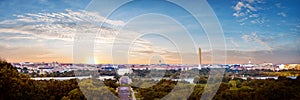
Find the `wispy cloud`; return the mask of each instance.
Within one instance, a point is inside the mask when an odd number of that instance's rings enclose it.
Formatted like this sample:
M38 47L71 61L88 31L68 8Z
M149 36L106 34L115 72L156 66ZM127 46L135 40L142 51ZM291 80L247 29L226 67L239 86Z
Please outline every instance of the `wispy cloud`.
M12 34L25 34L31 36L26 38L36 39L55 40L61 40L67 42L73 42L75 34L92 33L97 34L96 42L99 43L105 43L112 42L114 37L116 36L117 30L111 28L105 27L99 27L104 22L113 26L117 25L122 25L125 23L121 21L110 20L105 18L94 12L90 12L82 10L78 11L67 10L63 12L47 13L30 13L22 15L14 15L17 19L4 20L0 22L0 34L8 33ZM13 35L9 36L11 37L4 37L7 39L15 39L20 38ZM129 34L135 33L126 31L126 33ZM101 29L102 34L98 34ZM87 35L89 34L84 34Z
M263 51L265 49L271 51L272 51L272 48L268 45L270 44L268 44L261 39L256 33L257 32L252 32L254 33L242 35L242 37L241 37L244 41L249 42L254 42L259 44L263 46L264 47Z
M237 2L237 4L233 7L234 11L233 16L237 18L239 23L241 23L241 25L248 24L248 22L251 22L253 24L262 24L266 21L265 18L266 17L261 16L259 12L261 10L262 10L264 9L260 7L257 5L264 2L257 0L244 0L246 1L241 1Z
M245 2L239 1L233 8L235 12L234 11L233 16L238 17L245 17L252 16L256 16L258 15L254 13L257 12L257 9L250 4L255 3L253 2L252 1L247 3L248 2Z
M283 17L287 17L286 13L282 12L278 12L280 13L278 13L276 14Z
M244 6L244 3L242 2L238 2L234 8L235 11L241 11Z
M107 47L114 45L123 45L121 44L113 44L114 40L118 33L126 34L125 37L120 37L117 39L122 39L122 41L128 41L128 37L140 34L136 32L116 29L103 26L99 26L103 23L113 26L120 26L125 23L122 21L106 19L97 13L82 10L78 11L66 10L64 12L44 13L29 13L21 15L13 15L17 18L14 19L4 20L0 22L0 34L10 34L8 35L1 35L0 38L7 41L17 40L26 44L23 39L29 39L38 41L43 40L44 42L42 47L38 47L42 51L48 51L49 49L60 48L56 53L63 53L59 51L66 51L60 49L68 49L72 47L69 47L75 41L95 40L96 46ZM139 39L135 42L140 45L146 47L147 43L143 40ZM35 55L28 53L23 53L34 59L41 59L40 57L47 57L43 56L35 57ZM96 51L103 50L104 53L108 53L105 51L109 51L109 49L96 48L95 52ZM14 46L14 48L18 49L23 50L22 47L18 47ZM2 49L4 53L8 53L7 49ZM10 55L1 55L5 57ZM65 48L64 44L67 46L69 46ZM52 43L54 45L48 45ZM71 56L71 53L67 54ZM43 54L37 54L40 55L45 55ZM46 52L41 52L46 54ZM21 56L24 58L26 56ZM50 56L48 55L48 59ZM48 49L44 48L47 47ZM109 56L108 54L105 55Z
M230 41L230 43L234 45L234 47L240 47L240 45L231 38L226 39Z
M282 8L282 7L281 3L277 3L274 5L278 8Z
M10 40L17 39L21 41L21 43L25 39L30 39L38 41L42 39L44 42L48 42L48 40L53 40L55 41L60 40L64 47L55 47L58 48L65 48L70 49L74 41L78 41L77 42L94 40L95 45L94 52L102 56L98 59L109 59L112 53L111 48L114 46L118 46L127 45L123 43L130 41L132 41L133 37L141 35L141 33L125 30L107 27L105 26L100 26L103 22L112 26L120 26L124 25L124 21L113 20L107 19L98 14L98 13L81 10L79 11L65 10L64 12L44 13L29 13L21 15L13 15L17 18L8 20L4 20L0 22L0 34L12 34L8 37L0 37L6 40ZM151 53L155 53L159 55L170 56L174 56L174 53L168 49L157 46L153 46L149 41L141 38L134 40L135 48L130 54L137 54L141 57L146 54L146 55L150 55ZM32 59L51 58L51 55L45 55L48 53L44 52L46 54L32 55L29 52L27 57L31 57ZM55 45L48 45L51 43L47 43L47 47L51 48ZM21 37L16 34L26 35L26 37ZM124 52L129 52L122 49L117 51ZM46 48L39 47L42 51ZM173 57L168 57L168 62ZM56 54L62 50L56 50ZM69 57L73 53L68 53ZM16 49L20 49L19 47L15 47ZM52 55L53 57L58 56L56 55ZM4 50L3 52L9 52ZM4 56L9 56L7 55L1 55ZM74 45L79 45L78 43ZM106 63L110 63L109 61Z
M71 23L86 22L101 23L105 23L113 25L122 25L126 24L122 21L118 20L113 20L107 19L96 12L91 12L83 10L75 11L66 9L64 12L43 13L28 13L21 15L13 15L17 18L12 20L7 20L0 22L2 24L27 23L67 23Z
M35 37L47 39L57 39L67 41L72 41L73 35L79 32L89 32L98 33L98 32L101 27L99 27L101 23L106 23L110 25L117 26L122 25L125 23L122 21L114 20L110 20L103 17L97 13L93 12L90 12L82 10L78 11L67 10L63 12L47 13L29 13L22 15L13 15L17 18L13 19L0 21L0 25L1 29L0 28L0 33L12 33L29 34ZM84 28L78 29L77 24L83 24L85 25L80 25L86 27ZM104 30L109 30L109 28L101 28Z
M245 7L252 11L257 11L256 8L252 7L250 4L246 4Z

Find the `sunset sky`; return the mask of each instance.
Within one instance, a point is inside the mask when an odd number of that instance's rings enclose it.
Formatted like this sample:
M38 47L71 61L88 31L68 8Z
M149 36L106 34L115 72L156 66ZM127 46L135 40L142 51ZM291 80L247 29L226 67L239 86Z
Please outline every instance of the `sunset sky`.
M168 2L152 0L144 0L134 1L127 4L112 12L108 12L103 5L108 7L115 4L111 2L106 5L100 4L107 1L73 0L0 0L0 56L10 62L49 62L56 61L66 63L156 63L160 60L165 63L197 63L197 48L202 47L202 63L207 64L212 63L211 57L212 53L211 42L220 42L218 41L209 40L203 28L192 18L196 16L209 17L211 16L203 14L192 15L181 8ZM225 41L226 63L247 63L249 59L254 63L260 64L265 62L280 63L300 63L300 0L226 0L221 2L220 0L207 0L215 14L224 32L224 40L220 41ZM215 52L223 52L224 50L216 48ZM112 13L109 17L103 16L107 13Z

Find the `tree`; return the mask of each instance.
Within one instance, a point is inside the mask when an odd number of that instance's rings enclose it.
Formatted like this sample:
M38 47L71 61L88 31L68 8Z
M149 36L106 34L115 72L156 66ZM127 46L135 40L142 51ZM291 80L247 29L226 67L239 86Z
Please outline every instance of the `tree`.
M77 88L75 89L74 89L68 93L68 96L65 96L61 99L70 100L86 100L86 99L82 92Z

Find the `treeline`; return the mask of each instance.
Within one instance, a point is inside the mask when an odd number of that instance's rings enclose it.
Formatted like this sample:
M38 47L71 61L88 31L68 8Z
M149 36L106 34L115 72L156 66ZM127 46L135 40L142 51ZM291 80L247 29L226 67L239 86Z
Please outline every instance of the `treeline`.
M141 77L145 78L158 77L165 77L169 78L178 79L184 72L186 77L196 77L193 75L204 76L208 77L209 73L212 70L209 68L203 68L200 70L196 69L188 70L190 71L174 70L154 70L156 69L148 70L134 70L133 68L133 73L127 75L131 77ZM266 70L262 69L262 70L255 69L257 70L234 70L227 68L226 68L224 73L225 75L223 76L234 76L243 77L241 76L248 77L256 77L275 76L299 76L300 74L300 70L279 70L281 71Z
M296 77L298 78L296 80L284 77L279 77L278 80L273 79L259 80L255 80L247 79L249 80L237 79L231 80L227 83L222 83L222 84L218 91L216 96L213 98L217 100L229 99L233 99L238 100L236 99L253 100L257 100L261 99L270 100L299 100L300 98L300 84L299 86L300 81L300 77Z
M3 100L18 100L22 99L27 100L31 99L32 100L59 100L63 97L68 95L69 92L75 89L79 88L75 79L63 81L51 80L47 81L43 80L36 81L38 80L31 80L29 76L24 74L19 74L16 68L14 67L10 64L5 61L1 60L0 61L0 91L1 91L0 95L0 99Z
M27 75L18 73L17 69L10 64L5 61L0 60L0 100L62 100L71 100L100 99L113 100L118 99L118 94L116 91L119 86L116 82L116 80L105 80L104 82L97 79L93 79L75 80L76 79L62 81L54 80L42 80L38 81L29 79L31 78ZM245 80L237 78L231 79L232 77L224 76L221 84L216 94L213 99L216 100L256 100L260 99L271 100L300 100L300 78L298 75L297 79L291 79L284 77L279 77L278 80L271 79L261 80L250 80L252 79ZM199 76L195 78L195 85L180 82L176 82L169 80L162 80L158 82L149 81L144 81L138 84L131 84L137 87L132 86L136 92L136 97L140 99L147 100L159 99L167 97L173 99L180 99L180 96L190 100L199 100L204 92L205 85L207 81L207 77L206 75L210 70L203 70ZM177 77L178 71L167 71L167 76L172 77ZM132 74L142 75L147 75L142 71L136 71ZM157 74L161 72L155 73L147 72L153 75ZM146 86L140 89L138 86ZM188 87L194 87L190 91ZM170 93L173 91L178 91L174 93ZM191 91L191 93L187 92Z
M245 80L238 78L232 79L228 77L224 77L222 82L216 94L213 98L215 100L258 100L262 99L267 100L300 100L300 77L297 77L297 79L292 79L284 77L279 77L278 80L271 79L261 80L250 80L252 79ZM197 83L194 87L191 94L188 95L188 97L183 97L187 94L184 93L190 92L184 88L179 88L185 86L181 86L187 84L177 84L180 82L176 82L169 80L162 80L156 84L151 87L144 88L140 88L136 87L134 89L138 91L137 96L138 98L146 100L151 100L164 98L170 95L169 92L174 91L178 91L171 95L172 97L167 98L178 99L199 100L204 92L205 85L207 81L207 77L200 77L196 83ZM148 84L146 82L142 84ZM149 84L154 82L148 82ZM177 88L173 87L177 86ZM210 91L212 90L207 90Z
M195 75L204 75L208 76L210 74L208 74L210 70L211 69L205 68L201 69L203 70L193 69L188 71L176 70L158 70L154 69L150 70L134 70L133 68L133 73L129 74L125 74L128 76L133 78L138 77L145 78L162 77L175 79L179 79L181 74L184 74L186 78L187 77L191 77L189 78L195 77Z
M114 97L117 97L118 93L117 95L116 89L118 85L115 80L105 80L104 82L97 79L90 79L78 80L74 79L62 81L56 80L31 80L29 76L25 74L22 74L18 73L17 68L14 67L9 63L3 60L0 60L0 100L62 100L60 99L67 100L83 100L87 98L91 99L95 99L99 98L99 96L103 95L107 95L113 93ZM93 93L103 93L101 94L93 95L89 95ZM106 91L108 92L103 92ZM105 97L100 97L103 98Z

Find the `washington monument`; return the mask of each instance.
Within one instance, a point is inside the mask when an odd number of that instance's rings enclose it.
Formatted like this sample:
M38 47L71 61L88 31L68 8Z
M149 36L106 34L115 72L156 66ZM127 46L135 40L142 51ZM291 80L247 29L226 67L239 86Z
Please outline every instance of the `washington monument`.
M201 69L201 62L202 64L201 59L201 48L199 48L198 51L199 58L199 62L198 69Z

